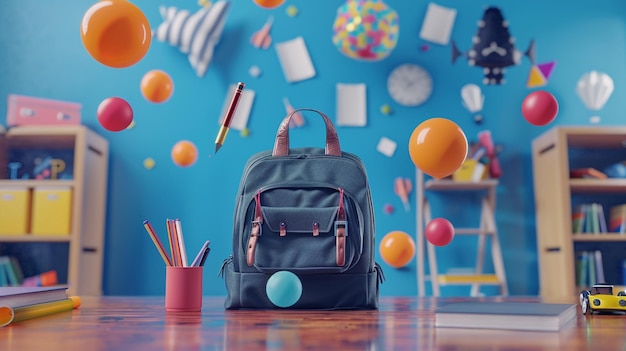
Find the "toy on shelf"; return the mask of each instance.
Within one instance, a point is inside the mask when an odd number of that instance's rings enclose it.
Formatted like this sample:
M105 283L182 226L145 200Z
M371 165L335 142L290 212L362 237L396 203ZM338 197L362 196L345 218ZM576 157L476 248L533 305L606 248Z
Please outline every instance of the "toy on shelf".
M9 179L65 180L69 180L73 179L73 161L74 155L72 150L57 150L35 149L13 149L9 151L9 161L7 165L9 172Z
M452 179L456 181L471 181L475 182L483 180L487 178L501 178L502 172L497 155L499 149L494 145L490 130L486 130L478 133L478 141L471 143L467 159L463 163L459 169L452 175Z

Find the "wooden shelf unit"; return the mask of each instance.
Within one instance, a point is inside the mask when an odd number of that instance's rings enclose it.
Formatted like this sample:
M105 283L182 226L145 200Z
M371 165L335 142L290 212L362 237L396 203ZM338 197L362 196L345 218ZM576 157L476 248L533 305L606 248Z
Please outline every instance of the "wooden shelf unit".
M572 232L572 196L580 195L591 196L605 196L610 195L626 203L626 179L611 178L607 179L570 179L571 153L572 149L588 150L597 149L606 149L622 155L626 161L626 127L618 126L556 126L533 140L532 149L535 203L536 207L536 229L539 264L540 295L545 298L555 298L570 297L581 288L576 286L575 249L574 244L605 243L615 243L626 248L626 236L615 233L583 234ZM605 208L605 216L608 223L609 210ZM605 270L610 262L604 261ZM618 286L622 282L611 282Z
M85 126L18 126L9 128L4 134L0 134L0 186L21 185L33 190L36 186L60 185L69 186L72 191L71 222L69 235L36 235L29 233L22 235L0 235L0 243L14 243L65 242L69 245L68 253L67 282L59 282L69 284L68 293L83 296L98 296L102 294L102 270L103 264L106 199L109 150L108 141ZM9 159L9 151L15 149L43 149L54 150L73 149L73 178L69 180L57 180L9 179L8 165Z

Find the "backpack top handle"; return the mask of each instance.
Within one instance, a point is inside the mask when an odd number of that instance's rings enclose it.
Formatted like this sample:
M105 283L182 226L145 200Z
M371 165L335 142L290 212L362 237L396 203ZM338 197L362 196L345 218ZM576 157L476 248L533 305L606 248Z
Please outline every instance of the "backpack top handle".
M337 133L335 128L332 122L325 114L318 110L310 108L301 108L293 111L285 117L279 126L277 133L272 156L287 156L289 153L289 124L293 114L299 111L310 111L315 112L321 116L324 120L326 128L326 140L325 153L326 155L341 156L341 150Z

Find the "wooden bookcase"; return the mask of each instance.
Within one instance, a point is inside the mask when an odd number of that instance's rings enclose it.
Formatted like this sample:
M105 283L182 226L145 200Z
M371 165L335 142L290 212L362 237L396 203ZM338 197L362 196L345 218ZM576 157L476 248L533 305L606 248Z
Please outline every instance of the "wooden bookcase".
M626 236L615 233L584 234L573 233L572 212L577 197L583 197L591 202L603 203L605 217L608 223L610 206L621 203L626 203L626 179L617 178L599 179L578 178L570 179L569 171L574 168L591 167L601 170L611 163L605 159L626 160L626 127L616 126L557 126L547 131L532 141L532 155L536 212L536 230L539 265L540 295L545 298L559 298L577 296L581 289L576 283L576 253L580 248L590 247L594 249L620 251L626 253ZM626 255L603 255L606 281L618 286L622 283L621 260L626 259Z
M42 186L62 186L71 188L71 211L69 235L37 235L30 233L19 235L0 235L0 246L4 243L22 243L19 245L28 245L34 243L67 243L67 282L59 281L69 285L69 293L84 296L97 296L102 294L102 276L108 165L108 141L85 126L20 126L9 128L4 134L0 134L0 187L18 185L32 190ZM29 150L27 149L72 150L73 158L72 178L59 180L43 179L10 179L8 164L11 150Z

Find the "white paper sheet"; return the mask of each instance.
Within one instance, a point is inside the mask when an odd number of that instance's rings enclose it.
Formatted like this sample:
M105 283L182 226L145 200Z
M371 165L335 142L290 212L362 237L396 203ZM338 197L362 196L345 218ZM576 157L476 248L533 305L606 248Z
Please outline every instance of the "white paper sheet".
M255 91L247 89L244 89L240 98L239 97L238 105L230 125L230 129L241 131L247 128L249 116L255 96ZM222 111L218 122L220 125L225 117L236 88L235 84L230 85L224 100Z
M303 37L297 37L297 38L287 41L275 44L275 46L283 72L287 81L292 83L312 78L317 75L305 43Z
M337 83L336 86L336 124L339 126L351 126L362 127L367 124L366 101L366 85L362 83L356 84L351 84Z
M394 141L386 137L382 137L379 141L378 145L377 146L377 151L378 151L388 157L392 157L394 154L397 147L397 143Z
M429 3L426 15L421 28L420 37L424 40L430 41L439 44L444 45L448 44L454 23L457 11L456 9L448 8L433 3Z

